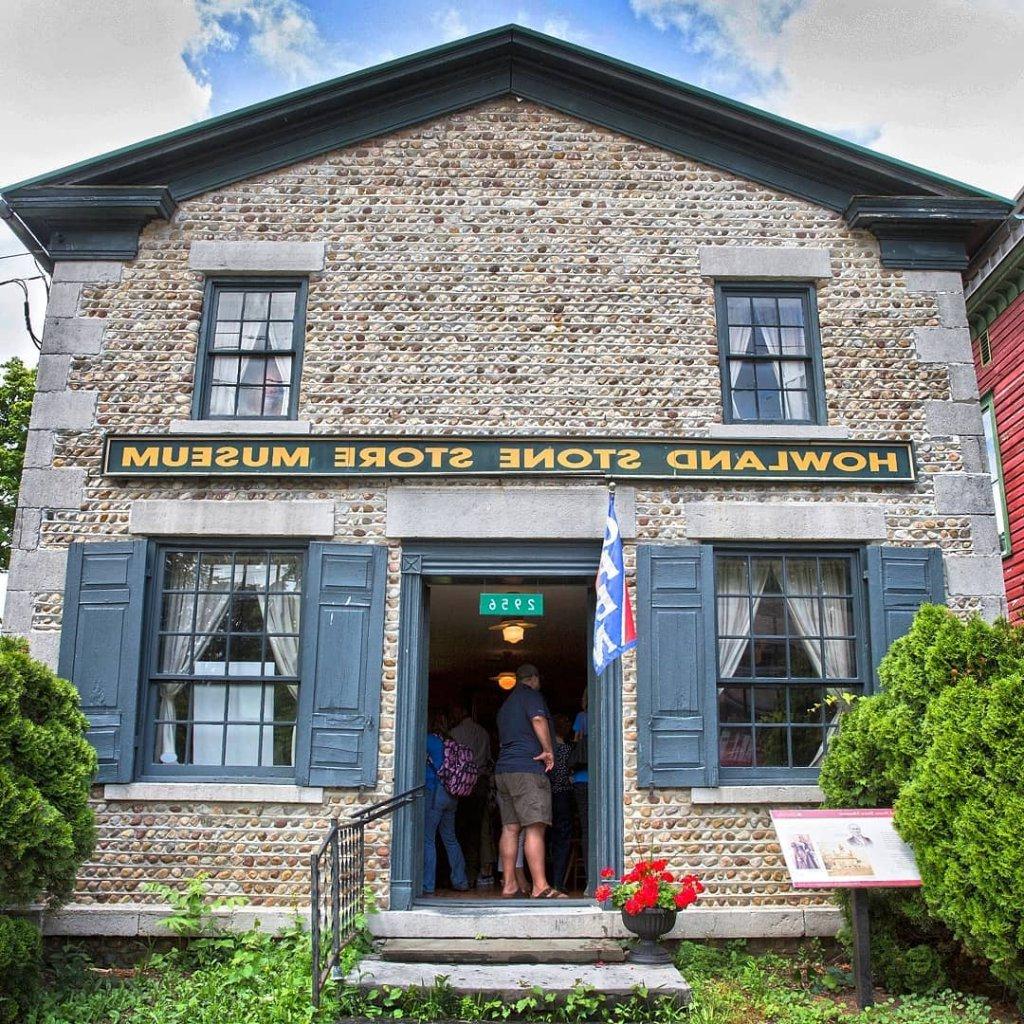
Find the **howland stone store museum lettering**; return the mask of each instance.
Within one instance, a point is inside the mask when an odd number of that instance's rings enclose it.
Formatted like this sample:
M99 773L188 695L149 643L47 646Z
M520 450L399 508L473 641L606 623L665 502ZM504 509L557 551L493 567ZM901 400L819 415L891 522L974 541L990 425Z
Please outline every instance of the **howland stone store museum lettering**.
M4 627L78 686L101 766L93 791L99 838L70 905L46 918L50 933L155 934L163 907L145 886L208 872L214 893L244 893L251 914L273 927L309 904L309 858L331 821L423 784L428 716L460 709L488 731L520 664L536 665L551 712L585 724L589 741L564 888L581 899L598 873L654 846L705 881L702 903L685 915L687 934L725 937L832 935L840 919L826 892L791 889L767 810L816 805L818 768L844 702L877 686L876 664L924 601L992 618L1005 611L1000 554L959 271L1010 207L999 198L728 100L527 30L505 27L176 131L3 190L3 216L53 273L17 520ZM424 897L422 800L368 825L365 872L382 908L373 928L392 934L461 935L442 855L433 898ZM598 676L589 665L596 571L612 482L639 643ZM478 885L455 905L489 901L494 809L483 801L472 829Z

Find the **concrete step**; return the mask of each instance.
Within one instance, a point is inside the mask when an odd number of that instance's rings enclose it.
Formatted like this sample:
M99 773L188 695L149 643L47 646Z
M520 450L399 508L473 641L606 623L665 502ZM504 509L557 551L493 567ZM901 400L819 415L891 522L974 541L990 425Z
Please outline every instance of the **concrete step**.
M638 986L644 986L651 997L672 997L685 1006L691 999L690 987L674 966L645 966L623 963L600 965L540 964L507 965L433 964L388 961L367 956L346 976L345 983L365 991L386 986L407 989L431 989L442 977L456 994L515 1000L534 989L564 997L580 985L615 999L629 998Z
M612 940L590 939L543 939L527 940L505 939L464 939L391 938L378 941L378 953L382 960L414 963L475 964L571 964L621 963L625 961L625 952L621 944Z

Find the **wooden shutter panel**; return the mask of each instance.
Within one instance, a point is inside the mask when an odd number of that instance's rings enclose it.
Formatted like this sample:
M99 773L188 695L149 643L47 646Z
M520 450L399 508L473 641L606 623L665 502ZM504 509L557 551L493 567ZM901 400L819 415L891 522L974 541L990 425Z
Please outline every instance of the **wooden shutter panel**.
M877 668L892 642L906 634L919 607L925 603L944 603L945 597L942 555L938 548L913 548L873 545L867 548L867 567L871 652L873 668L877 683Z
M98 782L129 782L133 778L147 567L147 541L123 542L73 543L69 549L58 673L73 682L81 696L83 710L90 722L88 737L99 757Z
M297 776L302 784L323 786L372 786L376 783L386 576L386 549L381 545L359 545L315 543L310 544L303 614L299 730L296 746Z
M715 735L715 644L712 548L708 545L667 547L643 545L638 547L637 577L638 583L638 773L640 786L708 786L717 784L718 768Z

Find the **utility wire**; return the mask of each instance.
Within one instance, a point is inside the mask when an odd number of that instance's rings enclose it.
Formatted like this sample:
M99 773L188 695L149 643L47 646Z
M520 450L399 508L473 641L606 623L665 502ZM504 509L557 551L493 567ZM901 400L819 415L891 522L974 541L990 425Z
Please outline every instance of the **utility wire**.
M46 280L43 274L25 278L12 278L0 282L0 287L12 284L21 288L23 295L23 305L25 325L28 335L37 350L41 350L41 341L34 333L31 322L28 282L38 280Z

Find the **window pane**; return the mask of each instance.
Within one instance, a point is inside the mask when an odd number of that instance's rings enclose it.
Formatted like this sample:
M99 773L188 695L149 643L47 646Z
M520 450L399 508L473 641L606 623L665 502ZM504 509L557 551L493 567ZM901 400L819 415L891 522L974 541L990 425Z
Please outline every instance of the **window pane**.
M239 321L242 315L243 293L238 291L222 291L218 293L217 314L216 319L220 321Z
M153 761L157 764L178 764L187 762L188 725L183 722L171 722L155 722L155 740L153 746Z
M274 322L269 325L268 343L270 348L278 350L283 349L291 349L293 338L293 325L291 321L285 322Z
M191 591L181 593L166 593L163 598L160 625L162 631L190 633L193 629L193 619L195 611L195 596Z
M807 364L803 361L786 360L779 363L779 377L784 388L791 390L807 390Z
M753 730L733 727L722 728L720 734L720 748L719 752L720 764L724 767L752 767L754 763L754 753Z
M791 721L795 723L813 723L822 721L823 709L823 691L818 687L809 687L798 686L790 688L790 711Z
M296 295L294 291L273 292L270 307L270 318L276 320L286 320L291 321L294 317Z
M752 560L755 591L767 595L782 593L782 560L774 558L756 558Z
M777 299L780 316L780 322L784 325L801 326L804 322L804 305L801 298L793 296L781 296Z
M194 589L199 556L194 552L167 552L164 559L164 575L163 586L165 590L174 589Z
M780 354L780 342L778 329L769 327L755 327L754 354L763 356Z
M750 354L753 350L754 336L754 331L751 327L741 326L739 327L730 327L729 334L729 343L730 353L738 355Z
M223 349L237 349L240 343L239 339L241 323L234 321L226 321L228 322L218 323L213 340L213 347Z
M760 362L756 364L756 373L755 378L756 386L761 390L778 389L781 380L780 371L780 365L772 360L767 362Z
M209 415L214 416L228 416L234 414L235 387L220 386L210 388L210 402Z
M754 323L761 325L776 325L779 323L775 297L754 297L752 301L754 316Z
M822 592L827 595L838 596L849 595L851 591L849 564L848 560L844 559L824 558L821 562L822 584Z
M784 599L780 597L763 596L756 600L756 609L753 627L753 632L757 634L782 635L786 634L786 624Z
M853 618L853 603L851 598L824 598L822 602L824 621L824 634L831 636L852 636L854 631Z
M190 634L168 634L162 636L159 641L158 670L161 674L190 674L190 663L192 638Z
M799 636L821 636L819 609L819 602L817 598L796 597L787 597L787 605L791 618L792 629Z
M212 360L211 373L211 379L214 384L236 384L238 380L239 366L239 360L234 357L217 357Z
M824 640L825 673L828 678L856 678L859 674L856 645L855 641L849 640L830 640Z
M788 730L784 728L773 728L769 727L756 730L755 753L757 767L786 767L789 763L787 744L787 736Z
M783 400L781 391L774 390L770 391L758 391L758 402L759 418L763 420L776 421L783 419Z
M242 326L240 347L245 350L261 350L265 348L268 334L267 323L261 322L245 322Z
M804 391L786 391L784 394L785 416L787 420L805 420L810 418L810 411L808 393Z
M732 325L748 325L753 324L750 299L746 296L737 296L731 295L726 298L728 323Z
M288 387L278 387L272 386L267 388L264 397L263 416L269 416L282 417L288 415L290 390Z
M273 765L281 767L293 766L294 761L295 731L294 726L274 726L273 731Z
M820 641L816 639L794 639L789 642L790 664L790 677L795 678L820 678L822 658Z
M297 702L291 691L297 687L283 685L267 686L266 703L264 721L293 722L297 716Z
M783 687L767 686L758 686L753 688L754 700L754 715L756 723L785 723L787 719L786 692Z
M821 729L813 728L793 728L792 733L793 767L810 767L819 763L824 753L824 735Z
M238 389L237 414L241 417L259 417L262 412L262 401L263 391L262 387L244 387Z
M787 663L786 654L787 644L785 640L755 640L753 644L754 654L754 672L756 677L782 677L787 675Z
M234 632L260 632L263 627L263 615L258 598L255 593L236 594L231 603L230 625L229 629Z
M212 635L199 635L195 637L193 674L199 676L223 675L227 674L227 637L221 633Z
M718 640L719 662L719 670L722 678L749 678L752 674L750 658L750 642L744 639L724 640Z
M783 327L780 334L782 354L786 355L805 354L806 350L804 329L800 328L787 328Z
M244 315L245 319L266 319L268 315L269 305L269 293L262 291L251 291L245 293Z
M297 555L276 554L271 557L270 568L270 590L276 590L293 591L299 589L301 560Z
M200 557L200 564L198 584L200 590L212 590L219 591L229 589L231 583L232 567L231 553L217 552L203 552Z
M817 569L816 559L789 558L786 561L786 589L788 594L811 595L816 594L818 590Z
M719 691L719 721L723 723L749 723L752 719L751 691L749 687L721 687Z

